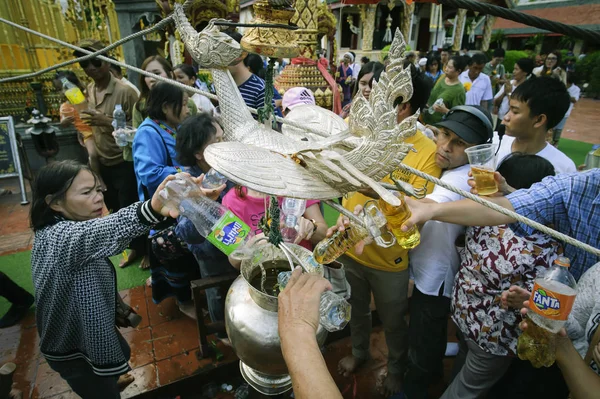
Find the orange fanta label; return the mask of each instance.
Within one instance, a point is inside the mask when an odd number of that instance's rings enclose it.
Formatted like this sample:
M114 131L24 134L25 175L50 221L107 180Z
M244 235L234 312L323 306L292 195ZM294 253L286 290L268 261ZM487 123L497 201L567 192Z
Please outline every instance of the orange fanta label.
M536 282L534 285L532 293L530 297L530 309L542 316L549 319L566 321L573 305L575 299L575 295L567 295L554 292L542 287Z

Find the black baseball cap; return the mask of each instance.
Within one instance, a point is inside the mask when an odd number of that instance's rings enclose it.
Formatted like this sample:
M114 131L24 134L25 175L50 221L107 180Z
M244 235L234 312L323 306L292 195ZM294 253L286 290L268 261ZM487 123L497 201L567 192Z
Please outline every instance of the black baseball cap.
M433 126L447 128L453 132L467 143L476 145L491 142L493 135L492 118L489 112L481 106L471 106L464 105L454 107L445 115L442 121Z
M101 41L94 39L84 39L77 44L77 46L86 50L93 52L99 51L105 47ZM76 50L72 52L74 56L79 57L86 55L88 55Z

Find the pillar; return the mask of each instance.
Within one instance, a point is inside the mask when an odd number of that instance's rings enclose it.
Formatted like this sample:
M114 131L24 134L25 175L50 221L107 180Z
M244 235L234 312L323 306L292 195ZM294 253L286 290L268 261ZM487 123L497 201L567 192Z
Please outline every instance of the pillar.
M458 9L457 14L455 20L454 39L453 44L453 50L458 52L461 48L463 35L466 22L467 10L465 9Z
M373 39L375 24L375 20L377 4L371 4L367 5L361 5L362 34L362 51L372 51L373 47Z
M584 44L584 40L577 40L573 48L573 52L575 56L575 57L579 57L579 54L580 56Z
M412 18L414 13L415 7L415 3L407 4L405 1L401 22L401 31L404 37L406 43L410 43L410 34Z
M298 45L300 48L300 57L310 58L316 60L317 56L316 52L317 48L318 30L318 12L319 0L296 0L295 5L296 12L290 21L297 25L300 29L296 30L297 40Z
M481 50L485 52L489 50L492 34L493 27L496 21L497 17L489 15L487 15L486 18L484 25L483 31L482 46Z
M142 15L156 15L160 18L156 1L152 0L113 0L118 19L120 33L122 38L139 31L138 23ZM133 66L140 67L146 57L142 36L138 38L128 41L122 45L125 63ZM127 70L128 80L137 85L139 77L137 73Z

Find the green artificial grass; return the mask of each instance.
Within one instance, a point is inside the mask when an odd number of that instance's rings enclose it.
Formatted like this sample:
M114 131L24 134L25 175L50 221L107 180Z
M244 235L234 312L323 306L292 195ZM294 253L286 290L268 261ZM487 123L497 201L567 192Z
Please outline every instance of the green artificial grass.
M592 144L578 141L561 138L559 142L558 149L564 153L570 158L574 161L575 165L578 166L585 162L585 158L587 154L592 148Z
M33 285L31 275L31 251L24 251L15 254L0 256L0 271L4 273L20 286L33 294ZM110 258L117 272L117 279L118 291L143 285L149 276L149 270L143 270L139 268L140 260L138 260L131 265L125 268L119 268L118 265L121 259L121 254ZM9 308L10 304L4 297L0 296L0 316L4 314Z

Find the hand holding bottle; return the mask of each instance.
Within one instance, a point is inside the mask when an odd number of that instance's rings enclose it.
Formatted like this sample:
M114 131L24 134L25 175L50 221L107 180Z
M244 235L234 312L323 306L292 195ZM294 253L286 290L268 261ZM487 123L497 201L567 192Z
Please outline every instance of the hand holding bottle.
M177 179L176 175L169 175L163 181L156 190L151 200L151 205L154 211L163 215L164 216L175 218L179 216L179 207L174 202L166 201L162 194L161 194L169 182L175 181ZM203 177L195 178L186 173L179 174L179 176L183 175L196 185L199 187L202 181ZM203 190L195 191L195 195L204 195Z

